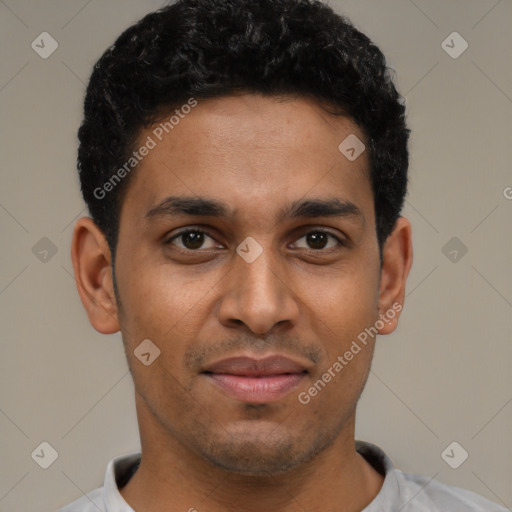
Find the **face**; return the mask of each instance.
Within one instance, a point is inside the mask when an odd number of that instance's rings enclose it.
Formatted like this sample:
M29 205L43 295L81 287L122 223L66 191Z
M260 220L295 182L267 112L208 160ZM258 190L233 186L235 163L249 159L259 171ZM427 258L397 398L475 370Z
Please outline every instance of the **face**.
M356 354L353 342L380 317L380 268L373 203L366 152L350 162L337 147L351 133L364 142L365 136L349 118L331 116L312 100L247 95L200 101L160 142L153 126L140 134L141 145L150 137L157 143L139 163L123 202L115 265L118 296L118 317L135 386L142 445L150 439L184 450L219 467L242 473L278 472L297 466L317 455L353 428L356 404L366 381L374 348L371 336ZM150 365L142 364L133 352L147 338L161 353ZM343 357L352 348L352 358Z

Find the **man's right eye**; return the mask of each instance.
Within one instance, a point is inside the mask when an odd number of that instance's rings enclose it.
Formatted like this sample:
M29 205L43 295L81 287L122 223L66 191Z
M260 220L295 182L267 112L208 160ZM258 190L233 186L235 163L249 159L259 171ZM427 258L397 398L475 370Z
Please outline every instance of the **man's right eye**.
M167 245L176 245L179 249L195 251L202 248L205 249L213 249L217 246L214 244L210 247L201 247L205 242L205 237L214 241L214 239L204 231L197 228L191 229L189 228L173 235L163 243ZM174 240L180 240L182 244L175 244Z

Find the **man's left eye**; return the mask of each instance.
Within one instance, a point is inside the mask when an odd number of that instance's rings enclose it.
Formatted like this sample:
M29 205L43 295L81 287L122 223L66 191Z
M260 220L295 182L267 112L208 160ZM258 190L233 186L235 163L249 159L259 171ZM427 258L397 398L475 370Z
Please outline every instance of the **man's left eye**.
M344 245L344 243L337 237L331 233L325 231L317 230L316 231L312 231L302 236L299 240L306 239L306 243L310 247L303 247L303 248L315 250L335 248L338 245ZM330 246L328 246L330 237L332 242Z

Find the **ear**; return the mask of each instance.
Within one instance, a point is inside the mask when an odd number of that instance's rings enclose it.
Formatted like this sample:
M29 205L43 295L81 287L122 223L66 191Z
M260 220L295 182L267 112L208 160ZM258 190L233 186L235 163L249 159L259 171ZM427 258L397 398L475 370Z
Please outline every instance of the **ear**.
M396 329L405 298L405 290L406 282L412 263L413 254L412 249L412 238L410 221L403 217L399 217L396 222L393 230L385 242L382 255L383 259L381 274L379 298L379 318L384 325L382 328L379 328L379 334L388 334L392 332Z
M111 334L120 330L118 318L118 310L115 298L111 268L111 254L105 236L91 218L83 217L76 222L73 235L71 254L77 288L82 302L87 312L90 323L99 332L105 334Z

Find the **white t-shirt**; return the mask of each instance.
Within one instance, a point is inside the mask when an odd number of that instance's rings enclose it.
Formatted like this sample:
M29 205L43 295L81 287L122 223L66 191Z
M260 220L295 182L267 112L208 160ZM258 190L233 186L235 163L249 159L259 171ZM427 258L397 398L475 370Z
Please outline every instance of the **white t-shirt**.
M441 483L424 476L404 473L393 467L392 462L380 448L370 443L360 441L356 441L356 449L376 470L385 475L383 486L377 496L362 512L508 512L508 509L496 504L477 494L467 490ZM72 503L62 508L57 512L135 512L125 501L119 491L134 474L140 462L141 453L133 453L110 460L107 467L103 487L93 490Z

